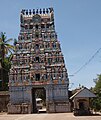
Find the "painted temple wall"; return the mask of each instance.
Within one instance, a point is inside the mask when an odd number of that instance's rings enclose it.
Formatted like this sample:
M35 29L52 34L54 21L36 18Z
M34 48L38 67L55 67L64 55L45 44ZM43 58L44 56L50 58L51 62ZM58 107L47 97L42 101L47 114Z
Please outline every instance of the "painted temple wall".
M33 105L33 96L32 89L38 87L44 87L46 91L46 103L47 111L50 112L65 112L69 111L68 93L68 89L69 81L66 67L65 66L64 58L62 53L61 50L60 44L57 38L57 34L55 30L54 19L54 13L53 8L48 8L50 9L43 10L43 14L37 10L33 13L29 10L22 10L20 16L20 27L21 27L19 35L17 44L15 46L15 52L13 56L11 68L9 76L9 83L10 99L10 103L8 108L9 113L28 113L32 112L33 107L29 107ZM15 109L15 112L12 111ZM14 109L11 111L9 110ZM26 103L27 105L24 104Z

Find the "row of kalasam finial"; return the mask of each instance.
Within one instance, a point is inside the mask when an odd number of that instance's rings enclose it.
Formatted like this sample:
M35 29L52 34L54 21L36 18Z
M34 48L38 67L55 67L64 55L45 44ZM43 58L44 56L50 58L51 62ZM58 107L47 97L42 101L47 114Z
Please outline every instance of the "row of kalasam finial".
M44 8L42 9L36 9L30 10L32 9L27 10L29 9L25 10L27 9L22 9L21 13L24 15L28 15L37 14L47 14L52 12L53 10L53 8L45 8L47 9Z

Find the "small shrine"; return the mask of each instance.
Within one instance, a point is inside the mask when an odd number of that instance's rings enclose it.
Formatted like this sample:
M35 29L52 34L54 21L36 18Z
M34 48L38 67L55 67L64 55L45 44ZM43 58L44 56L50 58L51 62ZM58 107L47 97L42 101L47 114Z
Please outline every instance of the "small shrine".
M88 89L85 87L82 88L78 91L72 96L69 98L73 101L74 115L90 115L91 114L90 105L90 99L92 98L96 98L96 95Z
M15 51L13 55L12 63L9 75L9 83L10 101L8 105L8 113L35 113L37 112L36 99L36 93L37 89L43 89L45 92L46 99L45 100L46 108L46 112L50 113L53 112L66 112L70 111L68 96L68 91L69 81L66 67L63 54L61 50L60 43L58 39L57 34L55 30L54 16L54 12L53 8L48 8L46 9L39 9L27 10L23 9L20 14L20 32L18 38L18 40L15 46Z

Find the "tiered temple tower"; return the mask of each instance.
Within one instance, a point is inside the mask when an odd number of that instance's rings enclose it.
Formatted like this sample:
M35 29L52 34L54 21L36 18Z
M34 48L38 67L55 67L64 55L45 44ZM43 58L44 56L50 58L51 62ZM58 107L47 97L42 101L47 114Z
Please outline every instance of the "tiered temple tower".
M49 9L26 10L22 10L20 16L20 27L21 29L18 37L18 41L15 46L15 52L13 56L11 70L10 69L9 80L10 101L10 102L8 106L8 113L31 113L35 112L36 109L35 104L35 96L33 90L33 89L44 88L46 91L46 106L47 112L65 112L69 111L68 90L69 81L68 78L67 70L65 66L64 59L61 49L60 44L58 40L56 30L55 32L54 17L54 13L53 8L47 8Z

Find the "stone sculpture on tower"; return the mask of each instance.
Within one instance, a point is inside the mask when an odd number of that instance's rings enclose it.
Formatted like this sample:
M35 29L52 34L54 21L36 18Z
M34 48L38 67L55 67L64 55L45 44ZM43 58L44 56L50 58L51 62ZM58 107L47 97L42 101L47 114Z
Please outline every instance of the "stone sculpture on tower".
M20 16L20 32L18 38L18 40L15 46L15 51L13 55L12 63L9 75L9 86L10 98L10 102L8 105L8 113L34 113L38 110L37 109L35 98L35 90L37 89L44 88L46 92L46 111L50 113L53 112L66 112L70 111L68 96L68 91L69 81L66 67L65 66L64 57L61 50L60 44L58 40L56 31L55 30L54 17L54 13L53 8L46 8L48 9L26 10L22 9Z

